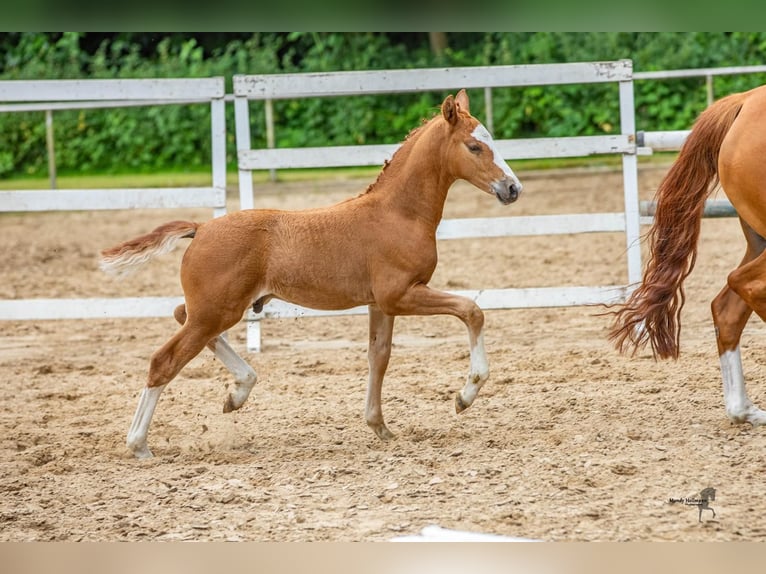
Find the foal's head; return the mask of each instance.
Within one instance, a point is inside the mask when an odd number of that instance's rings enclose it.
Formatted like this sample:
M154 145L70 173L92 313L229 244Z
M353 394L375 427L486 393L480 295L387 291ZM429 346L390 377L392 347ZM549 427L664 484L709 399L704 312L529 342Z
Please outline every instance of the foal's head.
M502 204L513 203L518 197L522 189L522 184L502 157L487 129L475 118L470 114L468 97L464 89L454 97L450 95L444 101L441 108L442 115L449 125L450 133L450 141L447 153L453 173L457 178L465 180L487 193L495 195Z

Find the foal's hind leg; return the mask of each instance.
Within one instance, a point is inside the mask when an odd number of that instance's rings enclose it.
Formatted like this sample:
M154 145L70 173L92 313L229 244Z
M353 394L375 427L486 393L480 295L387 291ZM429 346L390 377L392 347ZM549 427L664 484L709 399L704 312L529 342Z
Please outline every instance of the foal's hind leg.
M381 402L381 396L382 382L390 359L393 328L395 317L384 314L376 305L369 305L369 345L368 349L369 377L366 400L366 422L381 440L391 440L394 436L386 426L383 418Z
M224 365L235 376L235 387L233 392L229 394L224 402L223 412L228 413L240 408L249 396L257 380L257 376L252 367L243 360L229 344L223 335L219 335L207 343L207 346ZM181 304L175 309L174 314L177 321L183 325L187 318L185 305Z
M140 396L139 403L127 435L127 445L137 458L147 458L153 456L147 445L147 438L149 427L161 393L167 385L189 361L197 355L202 350L213 334L192 326L187 323L167 342L158 350L154 353L151 359L147 383Z
M153 456L147 445L148 431L160 394L167 385L191 359L195 357L214 338L237 322L240 318L234 315L226 316L221 314L196 321L186 320L177 333L152 355L146 387L142 391L136 411L127 436L127 445L137 458L147 458Z
M386 312L393 315L451 315L460 319L468 328L470 352L470 368L466 384L456 395L455 400L456 413L460 413L472 405L479 391L489 377L489 366L486 354L483 335L484 315L478 305L468 298L432 289L424 284L415 284L399 300L388 304Z
M126 445L133 453L136 458L149 458L153 456L147 445L147 440L148 430L161 393L167 385L167 383L162 385L153 387L148 386L144 387L139 398L139 402L127 434Z
M762 318L766 320L766 262L764 252L766 241L752 230L746 223L741 222L748 244L746 253L739 267L729 275L728 284L713 301L711 306L716 333L722 375L724 399L727 415L732 421L739 423L748 422L755 426L766 423L766 413L753 404L747 395L741 359L740 344L741 334L753 310Z

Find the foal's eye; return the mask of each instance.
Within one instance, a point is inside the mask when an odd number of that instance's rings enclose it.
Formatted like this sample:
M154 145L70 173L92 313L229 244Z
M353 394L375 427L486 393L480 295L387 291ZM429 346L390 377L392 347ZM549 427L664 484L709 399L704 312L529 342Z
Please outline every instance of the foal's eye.
M482 148L480 144L475 142L468 142L467 145L468 149L473 153L477 154L481 152Z

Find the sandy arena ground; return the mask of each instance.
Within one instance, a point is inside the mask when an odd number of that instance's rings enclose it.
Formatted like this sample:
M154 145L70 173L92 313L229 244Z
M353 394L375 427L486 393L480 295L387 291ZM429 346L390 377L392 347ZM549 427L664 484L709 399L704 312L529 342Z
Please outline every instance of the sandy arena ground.
M766 430L731 424L725 415L709 304L745 250L735 219L704 220L697 268L688 281L680 360L655 363L647 351L632 359L619 356L605 340L609 321L590 308L487 311L485 329L492 376L472 408L460 415L454 413L453 399L469 368L465 327L452 317L397 318L393 354L383 389L383 409L396 440L384 444L365 426L363 411L367 369L365 316L264 321L262 353L248 355L260 378L249 400L236 414L220 413L231 375L205 350L163 393L148 438L156 457L137 461L126 450L125 439L152 352L176 330L174 319L0 322L1 423L0 486L0 541L131 541L156 540L309 541L381 541L418 532L427 524L551 541L738 541L766 539ZM161 258L122 283L103 275L95 266L98 250L147 231L172 218L208 219L209 210L18 214L0 216L0 298L180 295L178 268L183 249ZM626 282L622 234L444 241L440 245L440 262L431 285L448 289L614 284ZM520 174L526 189L518 203L505 207L466 184L456 184L447 200L446 218L620 210L622 174L610 171L573 172ZM327 204L363 192L368 180L258 186L258 206L296 208ZM762 351L765 327L754 318L745 333L742 346L751 399L766 407L766 357ZM693 497L706 487L716 487L715 517L668 499ZM666 167L641 169L641 198L650 199ZM235 347L244 353L246 332L243 323L229 333Z

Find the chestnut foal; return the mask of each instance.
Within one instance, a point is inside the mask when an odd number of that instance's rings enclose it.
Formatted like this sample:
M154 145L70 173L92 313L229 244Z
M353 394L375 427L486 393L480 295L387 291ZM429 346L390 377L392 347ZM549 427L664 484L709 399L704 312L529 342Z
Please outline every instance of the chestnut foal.
M470 114L468 97L463 90L443 101L440 114L413 130L365 193L332 206L300 211L284 211L261 209L239 211L202 223L176 221L165 224L147 234L102 251L101 267L108 272L121 273L173 248L180 239L191 238L179 271L186 302L175 310L175 317L182 326L151 358L147 381L127 436L127 445L137 458L153 456L146 443L150 423L162 390L206 345L236 377L235 389L224 401L224 413L241 408L256 381L256 373L230 346L221 334L236 324L251 305L259 308L273 298L316 309L337 310L369 305L369 377L366 400L366 422L383 441L394 437L384 422L381 405L381 386L390 356L394 318L398 315L454 315L468 327L471 366L465 385L454 399L458 413L470 406L490 373L483 340L484 314L471 299L431 289L428 285L437 264L436 232L449 188L458 179L463 179L507 205L518 198L522 185L498 152L487 129Z

